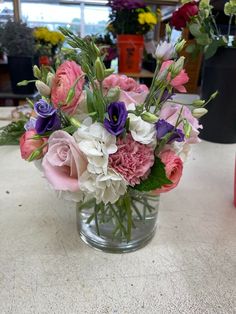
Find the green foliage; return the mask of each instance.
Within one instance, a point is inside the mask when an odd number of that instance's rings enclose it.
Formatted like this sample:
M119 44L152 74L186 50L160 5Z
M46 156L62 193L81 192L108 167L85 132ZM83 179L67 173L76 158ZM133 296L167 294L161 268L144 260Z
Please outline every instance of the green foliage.
M24 125L26 121L27 120L20 120L16 122L13 122L4 127L0 128L0 145L18 145L19 143L19 139L24 132L25 132Z
M34 54L34 43L33 30L30 28L25 24L20 22L16 22L8 21L5 26L1 31L1 42L3 47L8 55L9 56L17 56L32 57Z
M161 187L166 184L171 184L172 182L167 178L165 170L165 165L161 162L160 158L156 157L153 167L151 168L151 172L147 179L143 181L138 185L137 185L134 187L136 190L148 192L149 191L151 191Z

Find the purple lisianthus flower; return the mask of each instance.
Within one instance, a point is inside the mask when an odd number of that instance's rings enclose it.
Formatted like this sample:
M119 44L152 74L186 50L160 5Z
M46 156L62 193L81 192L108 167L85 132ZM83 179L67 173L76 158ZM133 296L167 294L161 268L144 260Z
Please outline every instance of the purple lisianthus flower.
M167 134L173 132L168 141L167 144L169 144L175 141L180 142L184 141L184 133L179 129L175 129L175 127L171 124L166 121L167 120L161 119L156 123L156 129L157 139L160 140L164 138Z
M109 0L108 3L109 6L114 10L122 10L126 9L130 10L133 9L146 7L145 6L144 0Z
M30 117L30 118L26 123L24 126L24 127L26 131L33 130L35 129L35 127L37 119L34 117Z
M39 117L46 118L49 116L51 116L55 113L57 109L53 108L52 106L42 99L39 100L39 101L34 104L34 110Z
M57 112L55 112L51 115L46 117L43 117L39 116L36 121L35 128L36 132L41 135L42 135L46 132L53 131L60 129L61 125L61 123L60 119L57 114Z
M109 121L106 117L104 120L104 125L107 131L112 134L116 136L121 134L124 131L125 127L126 121L128 114L126 107L124 102L112 102L108 107L108 111Z

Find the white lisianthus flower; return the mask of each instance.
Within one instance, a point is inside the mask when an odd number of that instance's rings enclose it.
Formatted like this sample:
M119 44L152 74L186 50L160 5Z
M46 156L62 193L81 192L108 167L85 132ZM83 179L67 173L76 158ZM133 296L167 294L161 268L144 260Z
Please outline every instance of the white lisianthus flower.
M130 120L129 124L129 128L132 136L134 140L142 144L149 144L154 145L156 142L156 134L155 125L151 123L149 123L143 120L140 116L136 116L135 114L131 113L130 112L128 116Z
M83 125L74 133L74 137L78 144L79 148L85 155L88 161L87 170L92 173L97 174L103 173L105 174L107 173L108 161L109 154L114 154L117 150L116 141L116 137L111 134L104 128L102 124L96 122L88 126Z
M175 55L175 48L172 43L167 43L169 42L165 41L159 44L158 45L156 49L155 55L157 59L164 60L164 61L172 59Z
M93 174L86 170L79 179L80 189L84 192L89 196L90 194L91 198L95 197L97 203L103 202L104 204L111 203L115 203L120 197L126 193L127 186L127 182L119 175L112 170L113 169L108 169L107 174L98 174L100 175Z

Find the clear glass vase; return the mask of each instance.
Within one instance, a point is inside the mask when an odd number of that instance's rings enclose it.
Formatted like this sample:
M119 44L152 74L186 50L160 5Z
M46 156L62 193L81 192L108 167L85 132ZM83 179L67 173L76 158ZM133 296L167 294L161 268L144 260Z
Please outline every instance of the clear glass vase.
M159 196L133 190L128 194L128 198L122 197L114 204L110 204L104 205L100 204L96 204L94 199L84 203L78 203L76 211L77 215L77 225L78 231L82 240L89 245L99 250L114 253L121 253L134 251L146 245L154 235L156 229L159 204ZM129 206L127 208L127 202Z

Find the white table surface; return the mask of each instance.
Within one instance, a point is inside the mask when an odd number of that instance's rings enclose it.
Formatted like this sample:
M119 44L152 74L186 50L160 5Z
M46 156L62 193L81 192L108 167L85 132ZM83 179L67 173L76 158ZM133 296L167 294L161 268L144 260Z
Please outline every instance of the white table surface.
M33 164L21 160L18 146L0 146L0 314L55 314L114 313L122 314L183 313L220 313L236 313L236 210L233 205L233 179L236 144L227 145L203 142L194 146L185 167L181 183L176 189L162 196L159 217L159 223L155 237L146 247L133 253L117 255L99 252L85 245L80 239L77 233L75 219L75 206L57 198Z

